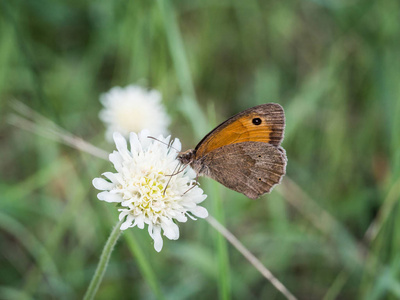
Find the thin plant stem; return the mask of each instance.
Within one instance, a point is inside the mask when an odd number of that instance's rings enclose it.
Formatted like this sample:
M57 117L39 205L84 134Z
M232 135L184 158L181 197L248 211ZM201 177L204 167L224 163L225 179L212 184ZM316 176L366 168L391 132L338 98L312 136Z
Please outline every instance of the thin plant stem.
M198 139L202 137L209 127L210 122L207 119L198 103L190 69L189 61L187 57L183 39L179 25L178 19L171 0L158 0L157 2L162 16L169 50L176 74L177 79L182 93L181 109L191 123L194 132ZM219 235L216 239L216 246L219 265L218 287L219 289L220 299L227 300L231 298L231 291L229 273L229 256L226 243ZM214 193L216 199L214 209L214 213L219 220L223 223L223 213L219 195Z
M400 178L394 182L394 183L390 189L377 214L377 217L372 221L364 235L364 240L370 245L376 238L382 228L388 219L389 215L393 212L395 205L396 205L400 195Z
M363 238L364 242L370 246L374 242L383 226L386 222L395 205L400 193L400 180L397 180L392 186L389 190L388 194L382 204L379 210L375 219L371 222L366 231ZM329 289L324 298L324 300L336 299L337 296L346 283L350 276L349 274L345 273L345 269L344 267L336 277L332 285Z
M104 247L98 264L95 272L92 278L84 297L84 300L94 299L95 296L102 280L108 264L111 254L118 239L121 233L120 227L123 221L124 220L120 220L117 224L112 231Z
M338 299L339 294L340 292L343 288L350 276L346 271L344 267L337 276L328 290L322 300L331 300Z
M225 300L231 299L230 273L229 259L228 248L227 242L223 235L217 234L216 239L216 244L218 259L218 264L219 274L218 278L219 282L219 289L220 299ZM225 223L225 217L223 207L223 203L219 192L218 185L214 182L208 186L212 186L213 190L214 199L213 204L213 209L215 216L219 221L221 225Z
M366 264L367 258L377 265L379 270L382 271L382 266L377 259L376 255L367 247L375 239L377 234L386 220L389 214L389 210L392 209L394 201L392 199L398 195L398 181L394 184L377 216L368 228L364 236L363 241L358 242L346 229L343 225L330 214L320 206L310 197L291 179L286 175L282 186L275 189L284 196L286 200L302 214L307 217L313 225L325 235L333 238L339 247L345 247L348 252L347 256L351 255L351 259L348 260L350 267L343 267L326 294L324 299L333 299L337 295L347 282L350 277L350 273L362 268L369 274L378 273L377 270ZM345 246L337 237L347 237Z
M194 131L197 137L201 137L204 133L203 129L209 129L207 120L196 99L195 90L183 41L174 10L169 0L158 0L157 2L164 21L166 36L171 56L180 88L182 93L182 109L191 123ZM193 112L196 112L195 117L193 117Z
M362 267L363 263L363 260L369 252L368 248L362 243L358 242L352 234L347 230L345 226L319 205L298 186L292 179L287 176L286 175L280 187L279 185L276 190L288 201L288 203L298 210L303 215L319 230L326 236L333 238L338 245L346 248L349 264L355 266ZM348 257L350 253L352 257Z
M229 231L216 220L212 216L208 216L206 219L207 222L222 235L245 257L267 280L289 300L296 300L297 298L276 278L250 251Z
M10 114L7 121L12 125L37 134L42 136L65 144L100 158L107 159L109 154L105 151L87 142L81 138L73 135L49 119L45 117L18 100L14 100L10 102L11 109L14 109L17 114Z
M229 257L228 246L226 239L216 231L215 234L215 245L217 254L218 268L218 286L219 298L222 300L226 300L231 299L231 277ZM225 225L225 213L223 199L222 199L218 183L210 181L207 186L209 187L208 191L212 192L213 198L212 204L213 214L220 224ZM215 107L211 103L208 107L208 113L211 124L215 125L216 121L215 114Z
M70 292L67 287L67 286L63 284L55 263L45 247L31 232L20 223L16 220L10 216L0 211L0 228L2 231L10 233L14 237L19 240L19 241L34 258L37 264L46 276L50 285L54 289L61 289L65 294Z
M141 248L139 243L132 230L123 235L131 251L135 256L141 270L147 282L153 291L157 299L161 300L165 299L164 295L163 295L156 277L150 265L149 261L145 258L145 254Z

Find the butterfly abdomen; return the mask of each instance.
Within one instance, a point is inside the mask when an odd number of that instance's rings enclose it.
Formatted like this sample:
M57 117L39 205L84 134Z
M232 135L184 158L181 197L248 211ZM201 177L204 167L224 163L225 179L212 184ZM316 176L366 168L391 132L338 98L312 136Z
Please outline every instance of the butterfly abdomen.
M194 159L191 164L192 169L195 171L198 176L206 176L210 177L210 171L208 166L206 162L205 164L205 158L207 157L202 157L198 159Z

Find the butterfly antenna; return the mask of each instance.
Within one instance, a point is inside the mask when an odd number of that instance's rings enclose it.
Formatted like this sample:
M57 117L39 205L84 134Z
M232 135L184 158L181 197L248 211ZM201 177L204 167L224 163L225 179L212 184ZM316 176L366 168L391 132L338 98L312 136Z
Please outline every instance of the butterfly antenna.
M156 138L151 136L148 136L146 137L157 141L165 145L169 148L173 149L178 152L180 152L180 151L173 147L172 148L172 144L171 140L168 144Z

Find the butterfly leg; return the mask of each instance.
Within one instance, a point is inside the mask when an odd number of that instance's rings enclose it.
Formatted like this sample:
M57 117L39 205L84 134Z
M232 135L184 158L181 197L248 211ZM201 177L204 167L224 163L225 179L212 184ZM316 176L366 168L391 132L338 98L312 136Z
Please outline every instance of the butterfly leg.
M184 165L183 169L181 171L180 168L182 165L183 164L179 163L178 164L175 168L172 174L166 175L164 176L168 176L170 177L167 183L163 192L163 196L165 195L166 191L167 188L172 178L172 176L174 176L184 171L188 165ZM176 171L178 167L179 167L178 171Z
M179 168L177 172L175 172L177 167L181 165L180 163L174 170L172 174L168 174L164 176L174 176L182 172L186 169L187 165L184 165L184 167L181 171Z
M187 190L182 194L185 195L187 193L192 189L197 186L199 186L198 177L199 177L197 173L195 180L195 183Z

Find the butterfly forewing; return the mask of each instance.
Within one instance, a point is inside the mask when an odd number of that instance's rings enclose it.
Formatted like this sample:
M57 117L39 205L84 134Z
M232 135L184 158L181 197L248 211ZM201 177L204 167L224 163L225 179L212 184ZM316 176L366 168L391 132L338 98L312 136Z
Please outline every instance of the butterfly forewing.
M203 139L196 147L196 157L201 157L221 147L232 144L247 142L257 142L268 143L272 145L279 146L283 138L285 124L285 120L283 108L278 104L272 103L268 103L248 109L232 117L217 127L207 135Z
M274 185L278 184L285 173L287 159L284 151L281 147L277 147L267 143L259 142L245 142L243 143L235 143L221 147L205 155L201 160L202 165L206 166L206 175L216 180L227 187L231 189L244 194L250 198L255 199L265 193L270 192Z
M254 199L265 193L269 192L274 186L280 182L286 170L286 154L284 149L280 147L284 134L285 120L283 108L279 104L269 103L250 108L230 118L221 124L203 138L195 149L180 153L178 157L182 164L190 164L197 174L211 177L227 187Z

